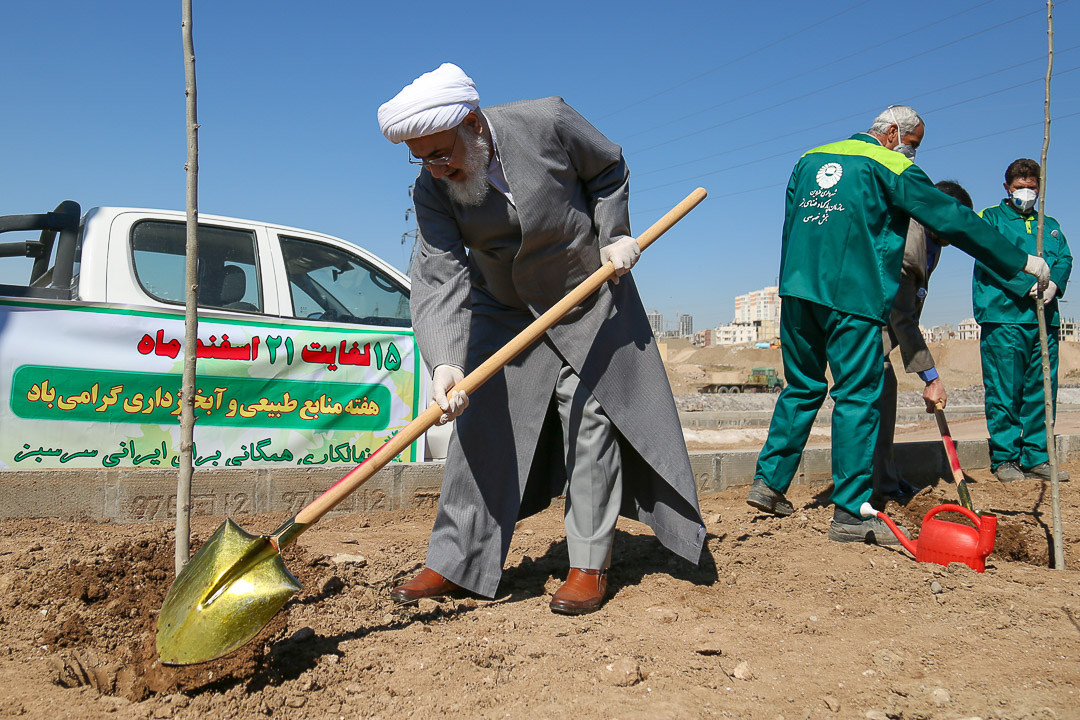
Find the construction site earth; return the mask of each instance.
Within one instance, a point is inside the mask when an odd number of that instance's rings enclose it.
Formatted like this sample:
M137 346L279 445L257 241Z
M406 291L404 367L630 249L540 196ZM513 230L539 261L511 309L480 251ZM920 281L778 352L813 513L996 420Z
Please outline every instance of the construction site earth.
M600 612L576 618L551 614L547 602L568 571L560 505L519 523L496 599L465 596L401 607L391 602L387 590L423 567L433 507L328 516L283 553L286 565L305 585L254 641L224 659L185 667L162 666L154 647L156 615L173 577L172 522L106 523L68 518L7 518L0 527L0 717L47 718L442 718L698 718L1039 719L1080 717L1080 506L1076 481L1060 485L1066 568L1051 569L1051 486L1033 479L1003 486L983 467L968 469L975 508L999 516L996 546L981 574L963 564L917 563L903 548L831 543L826 536L831 513L828 484L797 484L788 492L797 512L784 519L764 516L745 504L745 485L701 493L701 506L708 533L700 564L693 566L667 552L644 525L621 518L615 544L608 602ZM692 453L760 447L775 394L698 394L701 379L714 372L781 366L779 349L697 349L674 341L666 347L669 373ZM950 421L955 437L973 442L984 438L977 343L952 341L932 348L950 395ZM1080 346L1061 345L1059 434L1080 434L1080 377ZM917 378L903 377L898 442L937 440L936 426L922 411ZM957 498L954 486L941 475L904 507L891 503L887 512L916 536L926 511ZM235 517L248 532L270 532L286 519L281 513ZM192 523L196 546L221 523L222 516L197 516ZM828 447L828 406L810 444ZM1062 467L1080 480L1080 458L1067 454Z

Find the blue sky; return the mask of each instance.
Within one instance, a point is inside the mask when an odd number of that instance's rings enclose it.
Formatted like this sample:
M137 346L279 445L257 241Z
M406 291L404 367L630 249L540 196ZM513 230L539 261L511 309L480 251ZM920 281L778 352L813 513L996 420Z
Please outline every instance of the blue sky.
M559 94L622 147L632 171L631 220L639 233L697 186L707 187L710 198L648 251L634 272L647 309L694 314L696 329L731 321L734 295L776 283L785 185L793 164L804 150L866 129L875 114L891 103L913 104L927 119L927 134L917 161L933 179L955 178L967 187L979 209L1000 201L1003 170L1016 157L1040 158L1047 45L1045 4L1002 0L785 2L755 3L601 1L528 3L194 2L200 132L200 211L277 222L338 235L362 245L403 269L408 263L408 188L415 174L403 147L390 144L378 132L376 108L412 79L448 60L475 78L483 105ZM184 208L186 159L180 1L37 2L6 4L0 24L3 88L0 214L41 212L68 198L83 204ZM1079 244L1080 3L1070 0L1055 5L1055 57L1047 209ZM924 323L954 323L970 315L971 259L950 248L932 282ZM1080 318L1080 297L1066 292L1063 316Z

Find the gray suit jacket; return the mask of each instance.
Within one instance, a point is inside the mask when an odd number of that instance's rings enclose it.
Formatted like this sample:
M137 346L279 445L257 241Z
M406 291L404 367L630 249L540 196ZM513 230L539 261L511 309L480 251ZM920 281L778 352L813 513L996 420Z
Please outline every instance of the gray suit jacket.
M631 274L615 285L608 283L471 396L469 409L457 420L448 455L438 513L426 564L458 584L483 595L494 596L516 520L545 507L565 486L565 455L557 423L552 428L553 392L560 368L568 363L611 418L620 435L624 472L623 514L650 524L662 544L697 563L704 536L694 481L670 387ZM629 173L620 150L558 97L489 107L482 112L493 129L502 166L515 201L513 206L494 188L480 206L466 207L451 201L442 182L421 171L413 194L421 236L412 272L411 313L420 350L431 366L451 362L471 371L600 266L600 248L630 231L627 206Z
M894 455L894 443L897 397L897 380L890 358L891 351L899 345L906 372L910 373L924 371L934 367L934 362L919 328L920 319L930 275L940 258L940 247L931 267L927 265L927 229L917 221L911 219L907 235L900 282L887 325L883 329L884 373L882 391L879 401L880 425L873 460L873 485L876 492L888 495L897 492L900 478Z
M926 250L927 232L926 227L911 219L907 235L900 283L890 314L889 321L883 332L883 347L886 358L895 347L899 346L906 373L913 373L928 370L935 365L919 327L920 320L930 275L940 259L940 250L934 260L934 267L928 267Z

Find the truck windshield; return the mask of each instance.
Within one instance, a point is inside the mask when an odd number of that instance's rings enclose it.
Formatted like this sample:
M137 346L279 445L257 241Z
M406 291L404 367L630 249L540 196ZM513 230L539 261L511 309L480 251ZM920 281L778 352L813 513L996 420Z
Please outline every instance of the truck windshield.
M408 291L398 281L358 257L330 245L298 238L281 236L279 240L286 267L292 299L294 317L340 322L397 327L411 327Z

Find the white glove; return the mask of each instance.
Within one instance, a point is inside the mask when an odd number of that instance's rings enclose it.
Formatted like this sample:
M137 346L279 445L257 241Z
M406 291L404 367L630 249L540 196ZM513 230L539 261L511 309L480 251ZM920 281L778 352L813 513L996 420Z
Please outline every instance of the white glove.
M450 390L464 379L464 372L459 368L453 365L443 364L436 367L433 373L432 388L432 399L444 412L437 424L443 425L461 414L469 404L467 393Z
M1056 295L1059 287L1052 281L1048 281L1047 285L1043 292L1043 300L1044 304L1049 304ZM1036 299L1038 295L1039 282L1038 282L1033 285L1028 294L1031 298Z
M630 236L620 236L614 242L600 249L600 257L602 265L611 260L615 270L615 277L611 280L617 285L619 281L619 277L629 272L640 256L641 251L636 239Z
M1049 281L1050 275L1049 267L1044 259L1033 255L1028 255L1026 264L1023 270L1026 273L1035 276L1040 284L1045 284Z

